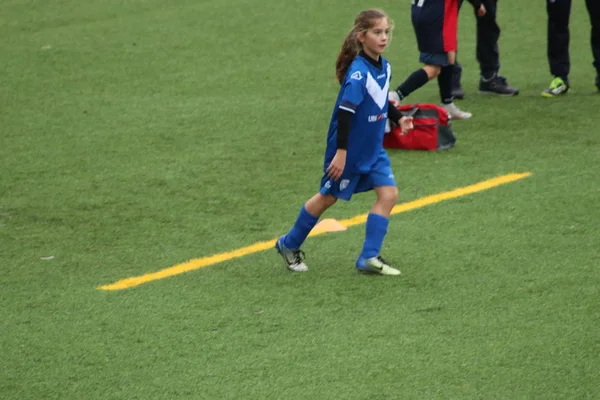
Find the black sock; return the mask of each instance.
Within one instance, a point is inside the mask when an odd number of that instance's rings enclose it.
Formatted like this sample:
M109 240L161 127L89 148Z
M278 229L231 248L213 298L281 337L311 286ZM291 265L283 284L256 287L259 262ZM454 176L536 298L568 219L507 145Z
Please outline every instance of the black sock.
M442 68L440 73L438 76L438 82L440 93L441 99L443 104L449 104L453 102L452 89L452 81L454 65L448 65L443 67Z
M461 85L462 67L457 62L454 67L453 71L452 86L454 90L459 90L461 89Z
M486 82L488 82L497 76L497 72L493 71L486 71L481 73L481 79Z
M419 88L426 84L429 80L427 73L424 69L421 68L411 74L397 89L398 94L402 98L406 97Z

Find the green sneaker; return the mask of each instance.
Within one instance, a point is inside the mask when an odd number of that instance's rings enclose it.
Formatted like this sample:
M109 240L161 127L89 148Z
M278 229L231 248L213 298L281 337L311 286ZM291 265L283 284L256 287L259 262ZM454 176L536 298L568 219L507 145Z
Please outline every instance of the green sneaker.
M391 276L399 275L402 273L397 269L392 267L380 256L367 259L361 258L357 260L356 265L357 271L370 274L377 274Z
M549 88L543 91L541 94L544 97L551 98L566 94L569 89L568 85L561 77L557 77L552 80Z

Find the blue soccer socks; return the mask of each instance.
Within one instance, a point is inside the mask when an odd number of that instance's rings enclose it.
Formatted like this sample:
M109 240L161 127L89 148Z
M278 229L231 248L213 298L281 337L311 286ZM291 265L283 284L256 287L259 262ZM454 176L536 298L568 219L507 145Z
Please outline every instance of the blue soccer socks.
M284 246L289 249L299 249L307 237L318 221L319 217L312 216L306 209L305 206L303 206L294 225L284 238Z
M389 224L389 219L383 216L377 214L369 213L366 224L366 234L363 249L360 258L367 259L378 256L380 252L384 238L387 232Z

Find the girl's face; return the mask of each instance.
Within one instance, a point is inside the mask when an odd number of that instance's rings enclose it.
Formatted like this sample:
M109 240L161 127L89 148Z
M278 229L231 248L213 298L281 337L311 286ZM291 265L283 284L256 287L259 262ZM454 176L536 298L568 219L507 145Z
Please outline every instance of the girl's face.
M391 30L388 19L386 18L381 18L376 20L372 27L365 32L363 32L358 35L358 39L362 44L364 52L374 59L378 59L380 55L384 52L389 42Z

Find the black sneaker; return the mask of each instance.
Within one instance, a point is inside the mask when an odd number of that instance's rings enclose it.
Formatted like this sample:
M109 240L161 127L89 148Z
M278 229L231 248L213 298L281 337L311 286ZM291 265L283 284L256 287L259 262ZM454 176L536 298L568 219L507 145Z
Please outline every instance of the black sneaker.
M455 87L452 91L452 94L453 98L459 100L463 100L465 96L463 89L460 87L456 88Z
M518 89L509 87L506 78L496 75L488 80L480 79L479 88L479 93L483 95L514 96L520 94Z

